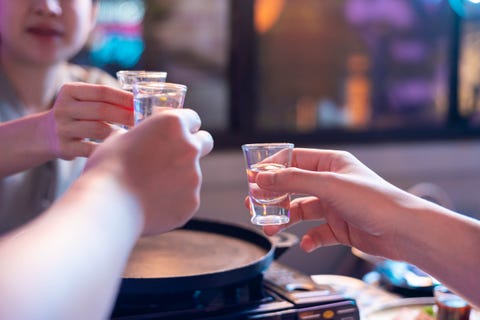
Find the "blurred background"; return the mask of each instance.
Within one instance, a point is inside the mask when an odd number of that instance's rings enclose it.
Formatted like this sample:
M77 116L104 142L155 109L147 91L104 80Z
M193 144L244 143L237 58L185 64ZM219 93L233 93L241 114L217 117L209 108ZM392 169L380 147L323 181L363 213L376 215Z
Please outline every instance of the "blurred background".
M203 127L213 133L216 143L215 151L203 161L204 182L202 192L202 203L198 216L250 226L248 210L243 205L247 184L240 147L241 143L284 141L293 142L299 147L346 149L391 182L404 189L408 189L467 215L480 218L480 99L480 4L473 0L204 0L100 0L101 9L97 27L87 46L74 60L79 63L97 66L113 74L120 69L142 69L168 72L168 81L186 84L189 88L185 105L196 110L203 119ZM349 248L339 247L323 248L307 255L295 247L287 251L279 260L309 274L327 273L360 276L365 270L364 261L352 254ZM295 226L291 231L300 236L314 223Z

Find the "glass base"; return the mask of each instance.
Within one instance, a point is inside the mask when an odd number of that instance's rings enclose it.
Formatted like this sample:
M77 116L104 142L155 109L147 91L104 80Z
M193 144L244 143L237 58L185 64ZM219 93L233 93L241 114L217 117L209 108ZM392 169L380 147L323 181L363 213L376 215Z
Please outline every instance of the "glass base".
M285 224L289 222L289 218L288 216L270 215L265 216L261 215L263 216L255 216L251 218L251 222L256 225L262 225L260 226L271 225L278 225Z

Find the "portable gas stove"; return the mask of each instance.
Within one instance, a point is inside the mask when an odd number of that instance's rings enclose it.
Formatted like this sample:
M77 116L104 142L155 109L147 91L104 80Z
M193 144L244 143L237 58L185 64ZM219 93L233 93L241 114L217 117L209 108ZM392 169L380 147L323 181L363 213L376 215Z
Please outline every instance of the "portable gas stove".
M317 284L307 275L274 261L266 271L252 279L238 283L218 288L212 288L172 294L145 294L126 296L120 294L116 302L112 315L112 319L121 320L164 319L189 319L214 320L223 319L227 320L240 319L266 319L311 320L316 319L355 320L360 319L358 309L355 300L341 295L334 291L330 286Z

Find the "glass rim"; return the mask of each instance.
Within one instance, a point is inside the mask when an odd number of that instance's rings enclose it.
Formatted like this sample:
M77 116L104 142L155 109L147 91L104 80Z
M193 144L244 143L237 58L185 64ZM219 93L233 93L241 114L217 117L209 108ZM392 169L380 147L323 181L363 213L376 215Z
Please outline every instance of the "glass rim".
M293 143L285 142L276 142L274 143L252 143L244 144L243 143L242 148L276 148L284 146L284 147L289 148L294 148L294 144Z
M157 71L137 70L120 70L116 72L117 77L118 76L121 75L125 75L127 76L132 75L130 76L138 75L155 76L162 77L166 77L168 73L164 71Z
M183 90L187 91L186 90L189 88L185 85L176 83L166 82L154 82L142 81L138 81L133 84L133 87L136 88L142 87L147 88L173 88Z

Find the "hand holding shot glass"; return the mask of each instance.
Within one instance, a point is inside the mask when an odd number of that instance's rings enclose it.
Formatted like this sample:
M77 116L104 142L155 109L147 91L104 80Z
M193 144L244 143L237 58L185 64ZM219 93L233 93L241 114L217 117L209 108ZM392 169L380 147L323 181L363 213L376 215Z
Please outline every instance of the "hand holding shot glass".
M291 166L292 153L294 145L290 143L260 143L258 144L248 144L242 145L245 162L248 181L249 193L249 204L251 216L251 223L258 225L277 225L284 224L289 222L290 206L290 194L267 191L258 187L256 183L256 177L259 172L266 171L272 171L285 168Z
M156 108L182 108L183 106L187 90L187 86L180 84L161 82L137 82L133 84L134 104L134 114L135 124L137 124L153 113Z

